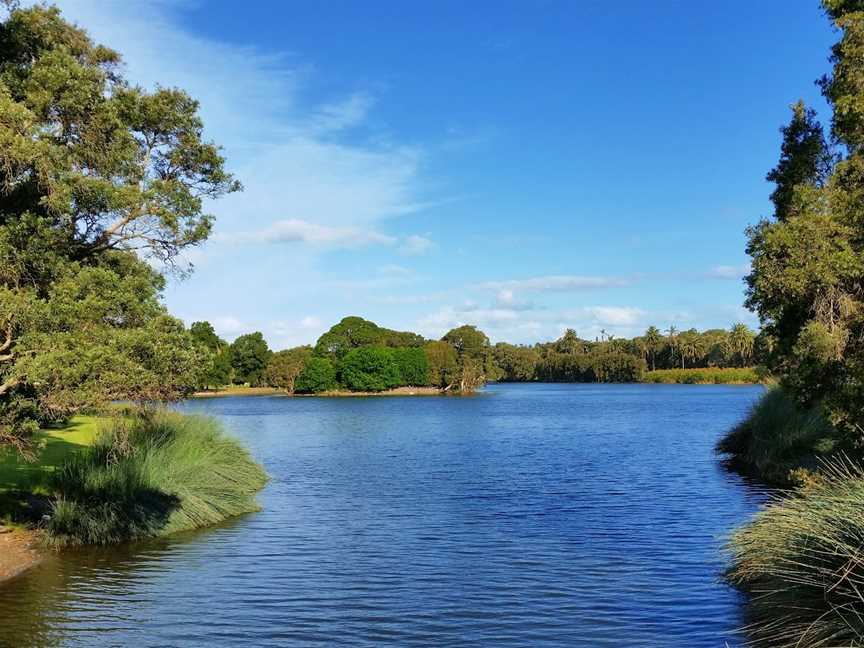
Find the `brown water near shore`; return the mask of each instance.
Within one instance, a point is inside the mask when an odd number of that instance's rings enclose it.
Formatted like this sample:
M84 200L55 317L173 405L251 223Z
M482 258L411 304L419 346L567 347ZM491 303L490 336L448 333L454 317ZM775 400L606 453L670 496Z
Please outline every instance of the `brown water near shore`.
M39 547L40 543L39 532L15 529L8 532L0 533L0 586L3 582L15 577L39 563L43 557L42 551Z

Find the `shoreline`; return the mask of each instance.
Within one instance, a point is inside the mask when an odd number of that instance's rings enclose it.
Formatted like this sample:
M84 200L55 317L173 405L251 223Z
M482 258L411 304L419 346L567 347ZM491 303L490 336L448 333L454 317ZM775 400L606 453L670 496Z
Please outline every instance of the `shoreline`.
M234 396L278 396L302 398L312 398L319 397L336 398L359 397L416 396L433 396L446 395L452 393L436 387L400 387L379 392L359 392L343 390L328 391L311 394L300 394L274 388L262 387L244 387L240 388L231 388L215 391L202 391L193 393L191 398L216 398Z
M0 533L0 586L22 574L42 562L46 554L39 548L39 532L32 530L12 529Z

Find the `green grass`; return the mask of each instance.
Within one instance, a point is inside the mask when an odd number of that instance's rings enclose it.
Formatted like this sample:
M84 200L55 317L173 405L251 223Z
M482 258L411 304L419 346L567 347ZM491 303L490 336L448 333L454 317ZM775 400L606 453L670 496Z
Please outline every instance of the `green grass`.
M76 416L66 425L41 431L35 436L36 461L26 461L14 448L0 447L0 522L5 524L25 522L35 514L40 513L41 506L33 506L35 501L49 496L51 476L74 454L81 451L94 442L105 419L93 416Z
M650 371L644 375L643 382L650 383L673 384L755 384L763 381L755 368L705 368L683 369L670 369Z
M717 443L716 449L719 454L725 455L729 464L740 471L756 477L767 483L780 486L791 486L800 483L802 477L818 470L819 464L842 449L837 432L817 406L803 411L780 386L769 389L754 406L746 418Z
M72 459L52 475L51 486L57 497L47 529L48 542L54 545L105 544L144 537L158 536L214 524L230 517L259 509L254 497L267 481L266 473L237 441L225 435L217 422L211 419L161 411L130 419L116 419L88 450L73 455Z
M750 594L747 632L754 645L766 648L820 648L847 646L864 646L864 494L864 469L838 457L832 464L823 466L820 479L806 488L796 491L757 514L753 521L735 533L728 544L733 564L727 575L729 581Z

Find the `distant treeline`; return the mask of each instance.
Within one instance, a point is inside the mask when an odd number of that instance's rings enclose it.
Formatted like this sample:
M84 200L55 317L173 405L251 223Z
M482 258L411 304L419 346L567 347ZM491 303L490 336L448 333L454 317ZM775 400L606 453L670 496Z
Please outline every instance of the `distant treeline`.
M272 352L260 331L243 335L230 344L218 337L210 322L194 322L190 331L200 346L209 352L209 360L201 370L200 387L204 389L236 384L267 386L297 393L319 393L339 390L377 392L404 386L433 387L444 391L465 392L492 381L525 382L642 382L649 370L747 367L754 363L756 335L743 324L735 324L730 330L712 329L701 333L693 329L679 332L672 326L664 333L652 325L643 335L632 339L616 338L603 332L600 339L584 340L570 328L557 341L529 346L500 343L493 346L486 335L474 326L462 326L451 330L439 340L428 340L418 334L387 329L359 317L346 317L320 337L314 347L304 346Z

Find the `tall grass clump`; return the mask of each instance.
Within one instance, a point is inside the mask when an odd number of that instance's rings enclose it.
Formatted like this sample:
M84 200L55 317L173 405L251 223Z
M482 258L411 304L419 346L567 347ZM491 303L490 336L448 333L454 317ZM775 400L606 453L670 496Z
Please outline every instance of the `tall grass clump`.
M770 505L731 537L729 546L732 556L732 566L727 574L728 581L751 594L748 610L749 617L746 631L756 646L768 648L864 646L864 470L845 459L836 458L822 468L820 480L807 488L796 491Z
M112 421L90 448L74 457L55 474L53 484L56 499L47 529L48 542L55 545L86 544L105 544L138 538L164 535L214 524L230 517L259 509L254 497L267 481L266 473L237 441L225 435L216 421L208 418L158 411Z
M740 368L723 368L712 367L708 368L676 369L665 369L650 371L644 375L642 382L664 384L754 384L762 382L764 377L754 368L750 367Z
M732 467L774 485L789 486L798 483L800 475L818 469L820 459L825 459L840 449L837 432L818 407L803 410L782 387L774 387L769 389L753 407L747 417L718 442L716 449L719 454L726 455L728 462Z

